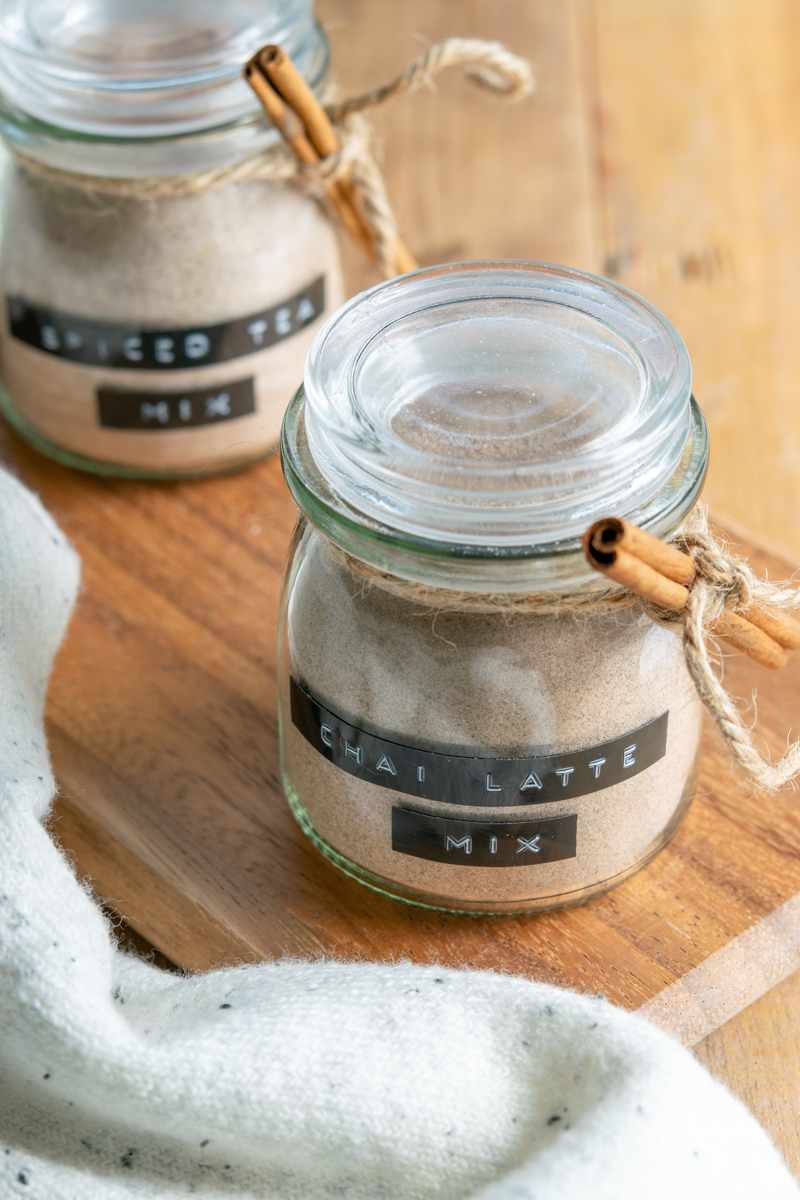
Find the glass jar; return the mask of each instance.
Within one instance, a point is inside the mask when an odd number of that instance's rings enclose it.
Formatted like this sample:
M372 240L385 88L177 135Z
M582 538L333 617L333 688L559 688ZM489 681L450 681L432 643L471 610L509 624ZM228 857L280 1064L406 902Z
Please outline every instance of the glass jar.
M389 281L354 298L329 319L312 344L302 387L287 410L282 437L284 473L302 514L291 550L282 599L280 655L280 734L283 784L295 816L321 852L348 874L379 891L421 906L479 913L521 912L576 903L620 883L655 855L677 829L694 793L701 707L686 667L679 631L651 620L630 596L594 574L581 552L581 536L594 519L617 514L664 538L679 527L697 501L707 463L707 429L691 393L690 358L676 330L649 303L615 283L570 269L532 263L492 262L435 267Z
M88 0L9 0L0 11L0 132L12 152L5 167L0 264L3 317L0 321L0 406L14 427L39 449L66 463L105 474L163 478L205 474L244 465L276 447L286 400L302 376L303 360L323 316L341 304L343 289L336 236L318 203L294 187L262 176L272 169L253 156L280 161L284 146L240 74L245 61L263 42L280 42L316 89L327 77L327 43L312 15L309 0Z

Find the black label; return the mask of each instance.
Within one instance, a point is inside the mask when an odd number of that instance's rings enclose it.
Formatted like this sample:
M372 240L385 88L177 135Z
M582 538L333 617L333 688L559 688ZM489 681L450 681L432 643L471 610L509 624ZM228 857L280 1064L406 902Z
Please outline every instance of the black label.
M301 291L272 307L225 323L168 329L145 327L134 324L107 322L65 313L30 303L20 296L7 296L10 329L14 337L46 353L84 365L154 371L182 370L228 361L264 349L293 335L316 319L323 312L325 301L325 278L321 276Z
M566 754L509 759L442 754L420 749L369 733L350 724L318 702L292 678L290 682L292 722L312 746L339 768L363 780L413 796L449 804L489 807L508 807L564 800L596 792L636 775L650 767L665 755L668 720L667 712L642 727L606 743Z
M472 822L447 819L392 807L392 850L430 860L462 866L499 867L529 866L576 857L577 813L536 821L501 823Z
M119 389L98 389L97 395L100 425L106 427L154 431L213 424L250 414L255 411L255 395L253 378L248 378L194 390L170 392L142 391L131 391Z

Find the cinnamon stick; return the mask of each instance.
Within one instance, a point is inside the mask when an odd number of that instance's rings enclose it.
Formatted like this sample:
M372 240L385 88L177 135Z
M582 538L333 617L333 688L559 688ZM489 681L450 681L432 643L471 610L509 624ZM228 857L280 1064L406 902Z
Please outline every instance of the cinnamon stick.
M272 86L290 107L298 114L304 125L309 140L320 157L328 157L338 149L338 138L328 117L313 91L290 57L278 45L267 45L257 55L258 61Z
M258 56L259 65L275 90L294 111L302 123L309 141L320 158L326 158L337 151L339 144L335 131L326 113L310 86L287 54L278 45L268 45L261 50ZM336 181L337 188L349 210L349 219L359 229L356 238L373 261L376 259L374 230L367 218L351 177L345 175Z
M666 577L628 550L616 547L611 551L602 551L605 561L601 561L592 543L591 529L584 540L584 549L590 564L609 578L643 598L670 611L679 612L685 607L689 594L688 588Z
M776 642L770 635L750 622L743 614L731 610L725 612L724 616L709 625L708 629L711 634L722 638L760 664L776 670L786 664L788 656L787 650Z
M618 548L628 550L642 561L669 578L687 587L691 585L696 575L696 566L689 556L623 519L610 518L593 525L592 546L600 551ZM800 648L800 624L787 614L754 604L750 606L739 615L765 633L781 646L792 650Z
M690 586L696 575L696 566L689 556L623 519L609 518L595 523L590 530L592 548L601 554L611 552L616 549L626 550L666 577L686 587Z
M318 156L297 116L284 102L258 68L256 61L252 60L245 65L244 76L260 100L271 122L279 131L294 151L299 161L305 164L315 164L318 160Z
M260 100L271 121L291 147L299 161L307 165L317 164L319 156L306 133L304 125L297 114L275 90L260 68L259 59L257 55L245 65L244 76ZM339 181L331 181L325 185L325 192L337 216L351 235L368 255L373 255L372 238L367 235L342 190Z
M783 647L792 650L800 648L800 624L789 615L774 609L767 609L755 604L744 610L743 615L753 624L766 633Z
M630 591L669 611L680 612L685 606L689 596L689 587L696 577L696 567L689 556L626 521L616 518L609 518L594 523L583 537L583 548L590 565ZM783 666L787 659L787 648L800 647L800 627L785 615L751 605L744 613L729 611L708 627L709 633L721 637L759 663L773 669Z
M249 67L254 64L276 94L296 113L303 126L307 139L319 158L326 158L338 150L338 138L327 114L309 85L290 58L278 45L267 45L250 62L245 69L246 76ZM349 232L373 261L377 259L375 230L366 213L361 195L351 177L347 173L332 185L338 198L333 205ZM398 237L393 248L396 272L401 273L416 269L418 265L402 241Z

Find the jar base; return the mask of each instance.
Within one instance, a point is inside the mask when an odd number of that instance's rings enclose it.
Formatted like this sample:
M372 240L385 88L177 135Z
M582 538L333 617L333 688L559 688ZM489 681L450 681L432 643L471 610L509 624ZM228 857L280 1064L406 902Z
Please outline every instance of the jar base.
M430 895L377 876L350 860L332 847L316 830L289 780L283 775L283 785L291 811L304 833L324 857L350 878L378 893L412 906L434 911L484 917L522 915L574 906L614 889L646 866L668 843L676 833L687 813L695 794L697 771L695 767L683 796L669 823L640 859L615 875L574 891L511 901L460 900Z
M68 467L92 474L107 477L157 481L178 481L207 478L234 473L272 456L277 453L278 446L269 447L253 457L221 466L214 466L207 469L162 470L95 460L65 449L52 442L43 435L18 411L6 389L0 384L0 413L23 439L38 452Z

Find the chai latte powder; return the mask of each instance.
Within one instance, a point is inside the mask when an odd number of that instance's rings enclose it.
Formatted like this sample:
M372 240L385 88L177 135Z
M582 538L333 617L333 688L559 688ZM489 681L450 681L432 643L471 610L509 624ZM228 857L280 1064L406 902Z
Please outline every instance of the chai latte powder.
M624 873L656 850L673 830L694 790L700 703L686 669L680 635L633 610L544 617L432 610L357 577L334 559L322 535L311 530L289 603L287 627L289 670L318 700L348 721L397 742L444 753L509 758L572 752L614 739L669 711L667 755L638 775L590 795L512 808L465 807L422 800L370 784L340 770L314 749L290 722L288 698L284 697L286 766L297 795L317 833L336 851L376 875L428 895L487 904L569 894ZM534 820L577 812L577 857L539 865L485 868L433 862L392 851L391 810L394 804L431 815L474 821Z
M152 328L174 329L224 323L280 304L323 275L325 279L325 316L343 301L343 289L335 234L318 204L289 186L253 180L186 195L144 200L86 191L33 175L13 163L8 165L0 273L3 314L0 324L0 368L3 383L19 413L51 443L91 459L176 473L219 469L252 459L277 444L285 405L302 378L305 355L324 314L303 329L264 350L208 366L156 372L88 366L48 354L10 336L5 296L22 296L26 301L76 316ZM256 412L214 424L171 429L121 429L101 427L98 418L98 387L169 392L227 385L246 376L255 379Z

